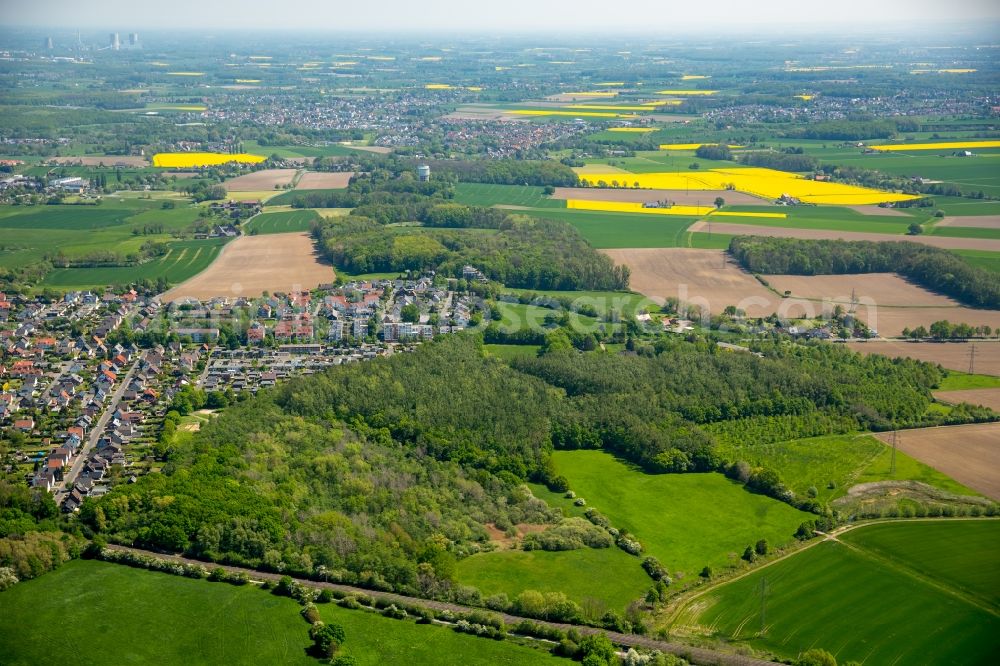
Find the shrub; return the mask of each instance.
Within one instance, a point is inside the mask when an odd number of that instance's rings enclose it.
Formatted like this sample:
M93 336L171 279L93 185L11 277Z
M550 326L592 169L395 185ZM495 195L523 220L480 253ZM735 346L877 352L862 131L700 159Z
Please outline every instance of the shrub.
M329 603L333 601L334 597L332 590L328 589L323 589L320 593L317 598L317 602L322 603Z
M395 619L406 619L408 615L406 611L398 607L394 604L391 604L385 609L384 614L386 616Z
M304 606L300 612L307 622L313 624L321 620L321 617L317 608L314 604L309 603Z

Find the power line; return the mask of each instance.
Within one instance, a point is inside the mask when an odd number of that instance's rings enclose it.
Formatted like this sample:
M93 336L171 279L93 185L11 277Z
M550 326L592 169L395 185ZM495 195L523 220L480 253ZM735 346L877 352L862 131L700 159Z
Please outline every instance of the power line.
M976 346L975 344L971 344L969 352L969 367L968 374L975 374L974 369L975 365Z
M890 475L894 475L896 470L896 451L897 447L898 431L894 430L892 437L892 449L890 467Z

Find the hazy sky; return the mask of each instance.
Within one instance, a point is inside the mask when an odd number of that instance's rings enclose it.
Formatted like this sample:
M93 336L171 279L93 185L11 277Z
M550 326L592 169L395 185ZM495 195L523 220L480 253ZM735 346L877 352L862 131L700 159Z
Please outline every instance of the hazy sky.
M622 3L609 0L237 0L100 0L90 3L73 0L0 0L3 8L0 25L43 26L148 30L152 28L239 29L297 29L370 32L374 31L493 32L628 31L669 35L679 27L701 29L796 25L815 27L857 25L870 29L882 23L887 29L901 21L1000 21L1000 2L993 0L838 0L827 2L812 0L631 0Z

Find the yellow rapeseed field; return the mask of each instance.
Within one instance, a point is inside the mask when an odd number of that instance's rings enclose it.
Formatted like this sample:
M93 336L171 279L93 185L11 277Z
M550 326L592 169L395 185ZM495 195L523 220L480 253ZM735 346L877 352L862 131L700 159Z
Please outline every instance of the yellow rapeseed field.
M233 154L198 152L190 153L158 153L152 156L152 163L154 167L174 168L185 168L220 165L231 162L252 163L259 163L265 161L266 157L250 154Z
M718 93L718 90L660 90L655 94L667 95L688 96L711 95Z
M256 84L261 83L261 79L235 79L235 82L239 84Z
M1000 147L1000 141L992 140L994 141L964 141L933 143L901 144L893 144L870 146L871 149L881 151L935 150L936 149L943 149L948 150L978 148L996 148Z
M809 101L815 97L815 95L805 94L799 94L801 95L796 95L793 97L800 99L804 101Z
M432 83L430 84L426 84L424 87L429 90L450 90L454 88L451 84L442 84Z
M699 80L711 78L710 76L702 75L683 75L681 78L682 81Z
M693 172L629 173L588 173L580 177L581 183L588 185L596 185L602 182L612 186L636 187L650 189L719 190L731 189L767 199L777 199L784 195L794 197L806 203L840 205L860 205L912 200L920 197L850 185L805 179L795 174L763 168L729 168Z
M542 109L530 109L528 110L513 110L505 112L516 115L537 116L545 116L549 115L556 116L588 117L611 118L639 118L634 114L619 114L610 112L592 111L569 111Z
M973 73L977 71L977 69L971 68L952 68L948 69L919 69L911 70L909 74L925 74L929 73L948 74L962 74Z
M721 216L783 219L787 217L786 213L760 212L718 211L712 206L675 205L668 208L656 208L644 207L642 203L568 199L566 203L568 209L646 214L685 216Z

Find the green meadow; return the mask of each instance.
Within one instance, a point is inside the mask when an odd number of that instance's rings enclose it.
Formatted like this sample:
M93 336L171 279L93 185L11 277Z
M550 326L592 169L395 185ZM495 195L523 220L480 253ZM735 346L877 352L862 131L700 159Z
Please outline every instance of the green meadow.
M476 554L460 561L456 569L456 577L463 583L477 587L484 596L504 593L511 599L524 590L535 590L541 592L563 592L570 599L586 607L597 604L605 610L611 609L621 613L629 603L642 597L653 582L640 566L640 560L613 546L601 549L586 548L559 552L539 551L507 550Z
M185 578L95 561L73 561L50 573L19 584L0 595L0 661L11 666L59 663L94 664L301 664L305 666L318 663L309 653L308 625L299 614L301 607L290 598L274 596L252 585L242 587ZM535 664L558 662L544 650L508 641L500 642L457 633L441 626L418 625L411 620L394 620L367 611L345 609L332 605L319 605L323 620L343 625L347 637L342 650L364 665L407 662L447 665Z
M565 201L557 199L551 199L544 194L542 187L512 185L468 183L458 183L455 188L455 201L466 205L487 207L497 205L521 206L535 208L565 208Z
M717 473L667 474L645 474L601 450L554 451L553 458L557 472L566 477L572 490L608 518L615 527L628 530L643 544L646 553L656 556L673 575L680 571L686 576L695 576L706 565L719 568L736 563L744 548L760 539L766 539L773 548L789 543L795 530L811 516L777 500L749 492L740 485ZM570 510L573 502L550 496L547 501Z

